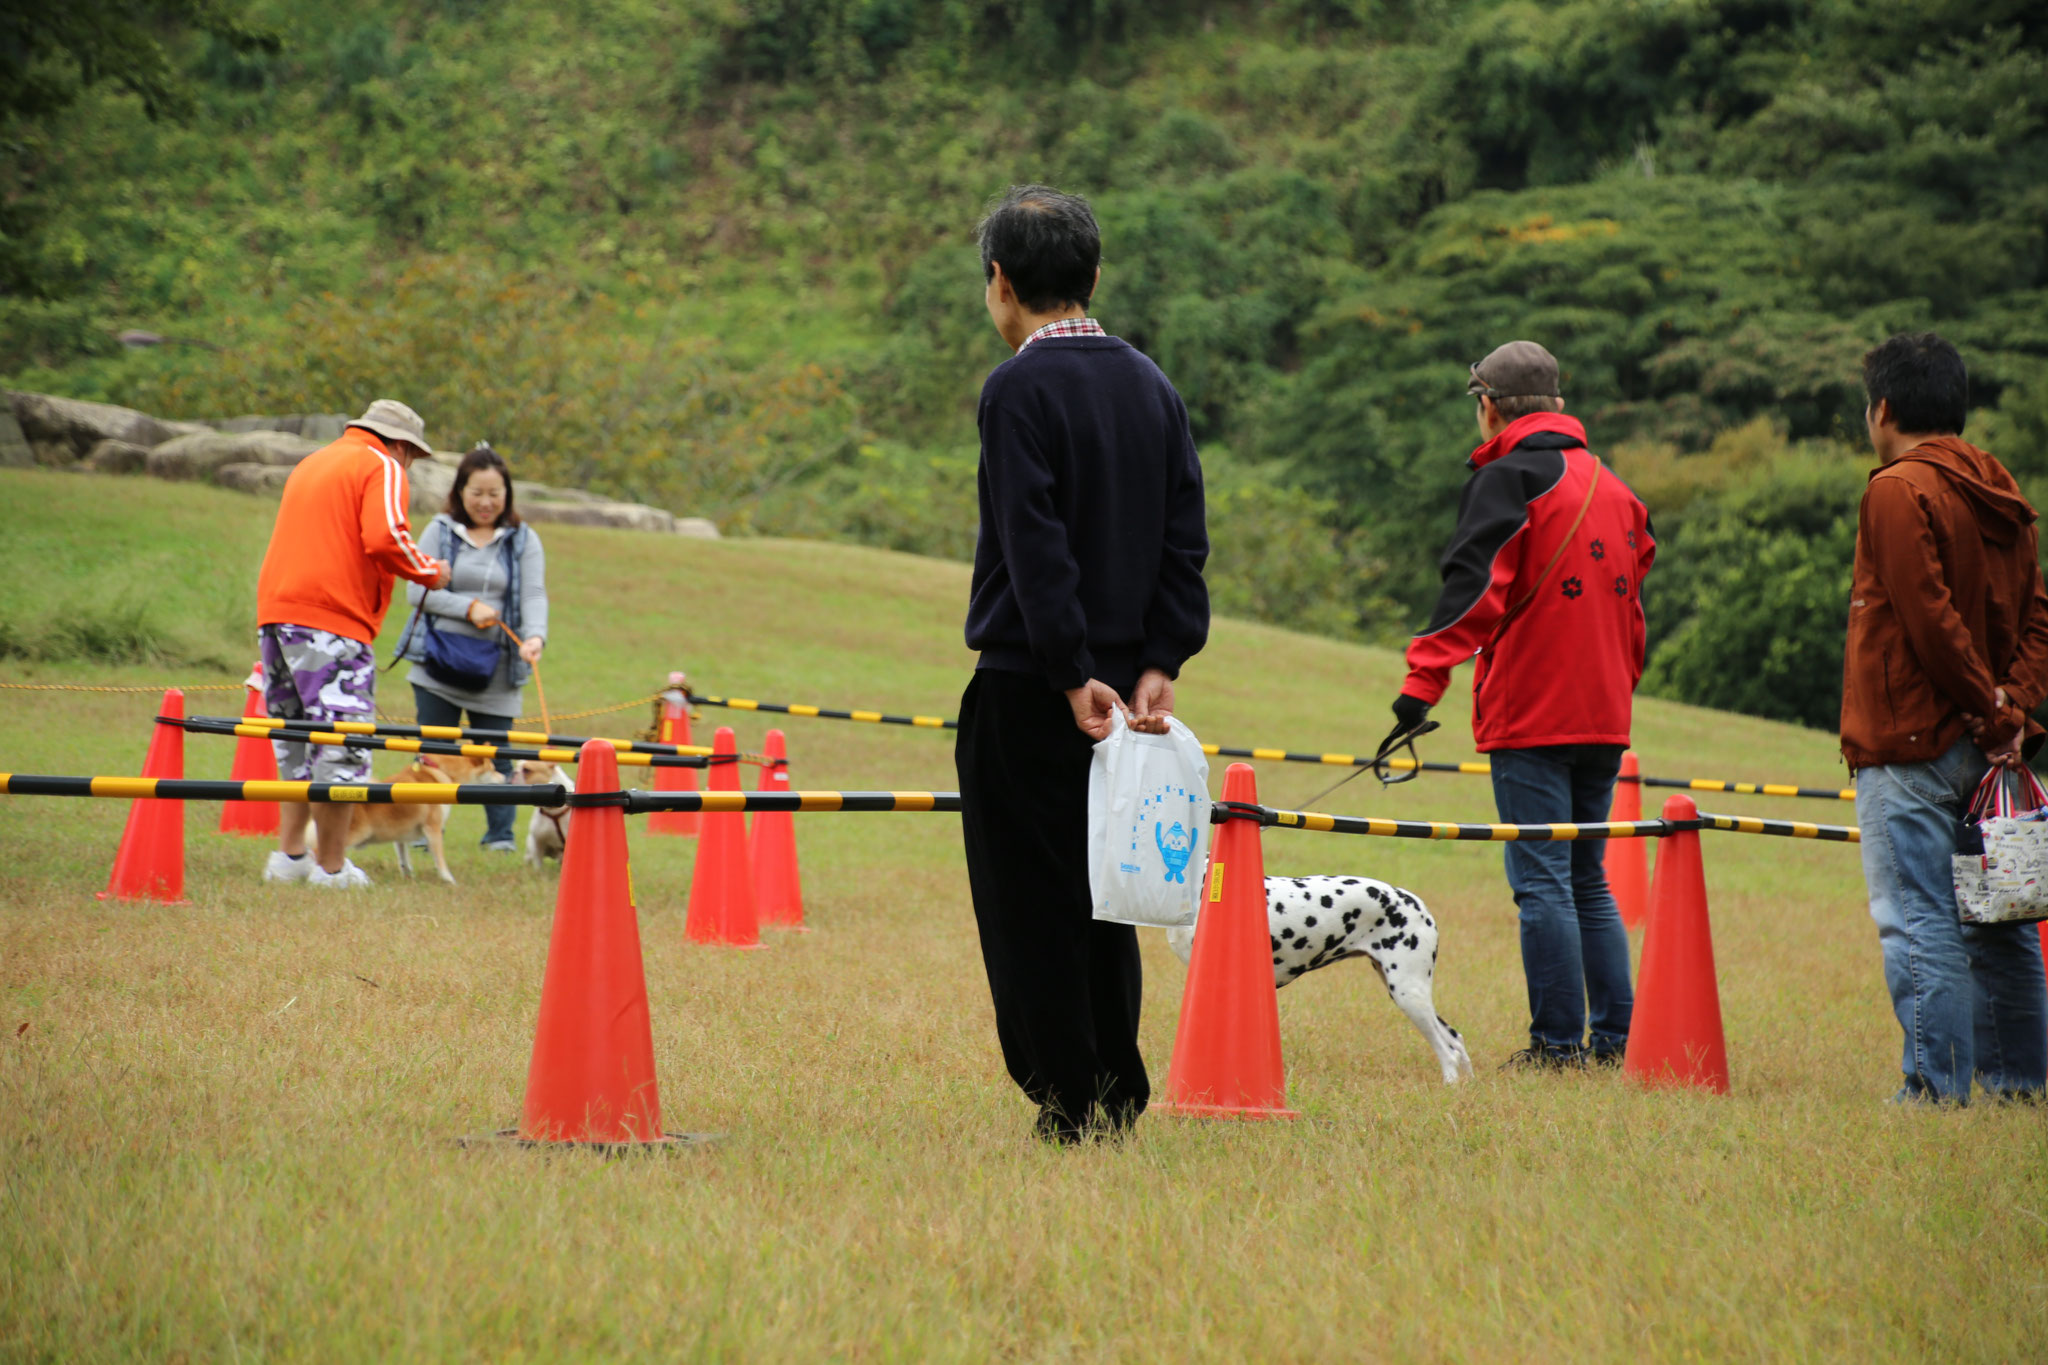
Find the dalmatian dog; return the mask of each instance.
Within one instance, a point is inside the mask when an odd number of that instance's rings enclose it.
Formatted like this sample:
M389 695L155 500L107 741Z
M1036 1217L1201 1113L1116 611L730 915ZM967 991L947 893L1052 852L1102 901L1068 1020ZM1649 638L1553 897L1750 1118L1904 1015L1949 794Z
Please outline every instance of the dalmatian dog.
M1435 1013L1431 993L1439 937L1433 918L1414 894L1379 881L1355 876L1267 877L1265 885L1276 990L1308 972L1349 958L1364 957L1375 968L1394 1002L1433 1050L1447 1085L1472 1074L1472 1063L1459 1033ZM1169 928L1168 945L1185 963L1191 957L1195 927Z

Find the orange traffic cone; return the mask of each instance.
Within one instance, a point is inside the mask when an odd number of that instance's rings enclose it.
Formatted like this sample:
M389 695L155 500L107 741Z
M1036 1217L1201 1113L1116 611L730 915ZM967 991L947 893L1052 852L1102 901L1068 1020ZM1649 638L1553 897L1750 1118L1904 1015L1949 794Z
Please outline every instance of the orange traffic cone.
M1624 925L1631 930L1641 924L1646 914L1649 879L1647 840L1636 838L1607 840L1604 852L1605 869L1610 888ZM1614 789L1609 820L1615 822L1640 820L1642 807L1639 762L1632 749L1622 756L1619 778Z
M615 807L579 807L564 856L528 1081L518 1136L527 1141L577 1143L652 1143L664 1141L639 930L633 907L623 811ZM593 738L580 751L577 778L579 791L597 792L618 790L616 754L609 742Z
M1698 833L1690 831L1665 837L1658 854L1633 1019L1624 1065L1625 1073L1650 1085L1688 1085L1728 1094L1730 1082ZM1671 821L1695 820L1698 809L1689 797L1674 794L1665 804L1663 817Z
M766 947L760 940L758 913L749 861L744 814L740 811L704 812L687 913L686 934L691 941L749 948ZM730 727L719 727L715 733L713 762L707 786L710 792L740 792L735 735ZM721 763L720 756L733 756Z
M1167 1112L1221 1118L1292 1118L1298 1115L1287 1108L1276 993L1271 964L1260 827L1249 820L1232 819L1215 831L1208 870L1207 898L1199 918L1163 1101L1155 1107ZM1248 764L1235 763L1226 771L1223 800L1256 804L1255 772Z
M274 802L224 801L219 829L221 833L251 836L275 836L280 830L279 806ZM230 776L232 781L276 781L279 777L273 744L269 739L244 737L237 740ZM263 666L259 660L246 684L247 694L243 715L245 719L266 716L262 693Z
M792 813L761 811L753 815L749 835L749 854L761 924L806 933ZM783 731L768 730L764 742L764 764L757 789L763 791L791 791Z
M658 738L664 744L692 745L689 711L685 694L681 689L684 679L682 673L670 673L670 689L662 697L662 713ZM699 834L701 817L697 812L658 811L648 815L647 830L655 834L694 835ZM696 769L680 767L654 768L655 791L698 791L698 779Z
M183 902L184 848L184 801L150 798L133 801L106 891L97 894L99 899L159 901L172 904ZM142 776L177 780L183 776L183 730L179 726L154 724ZM173 688L165 693L158 713L166 717L183 718L183 691Z

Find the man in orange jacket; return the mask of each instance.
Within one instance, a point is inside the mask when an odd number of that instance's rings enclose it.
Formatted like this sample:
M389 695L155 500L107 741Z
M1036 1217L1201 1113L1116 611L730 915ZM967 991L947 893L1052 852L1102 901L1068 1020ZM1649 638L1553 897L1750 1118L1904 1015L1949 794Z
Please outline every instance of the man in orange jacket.
M2018 768L2042 745L2043 729L2029 714L2048 697L2048 599L2039 565L2036 514L2008 471L1990 454L1961 439L1968 399L1967 371L1955 347L1933 333L1894 336L1864 357L1868 433L1879 462L1861 503L1845 656L1841 733L1843 755L1855 775L1862 858L1890 996L1903 1033L1903 1086L1896 1099L1967 1103L1975 1082L1996 1096L2043 1098L2048 1085L2048 987L2044 987L2041 944L2031 923L1962 924L1952 874L1959 827L1979 785L1993 768Z
M302 460L287 480L258 583L259 632L268 714L285 720L375 721L374 643L391 599L393 573L433 589L446 585L449 567L422 553L409 533L407 468L430 451L421 417L405 404L380 398L339 439ZM369 885L368 877L345 856L351 808L344 804L284 803L279 849L270 855L262 879L344 889ZM361 782L369 778L369 749L276 741L281 777L294 781ZM307 857L306 832L309 817L316 833L314 855Z

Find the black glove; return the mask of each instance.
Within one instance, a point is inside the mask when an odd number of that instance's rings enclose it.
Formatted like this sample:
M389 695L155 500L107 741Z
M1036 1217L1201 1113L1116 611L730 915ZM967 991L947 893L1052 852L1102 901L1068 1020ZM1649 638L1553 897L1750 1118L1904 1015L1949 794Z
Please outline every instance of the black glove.
M1415 731L1423 725L1431 708L1429 704L1404 693L1396 698L1391 708L1397 722L1380 747L1380 752L1384 753L1402 737Z

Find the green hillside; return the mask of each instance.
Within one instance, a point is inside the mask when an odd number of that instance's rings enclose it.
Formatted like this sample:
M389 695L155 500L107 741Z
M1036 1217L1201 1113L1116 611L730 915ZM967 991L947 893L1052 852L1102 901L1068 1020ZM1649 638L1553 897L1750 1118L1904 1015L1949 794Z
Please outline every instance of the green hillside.
M378 886L340 899L258 885L261 844L214 834L217 806L188 808L188 905L157 907L98 902L126 810L122 802L0 799L0 1286L0 1355L23 1359L190 1358L1051 1360L1841 1358L2026 1359L2040 1316L2008 1270L2042 1262L2048 1233L2029 1213L2048 1174L2038 1114L1986 1106L1936 1116L1888 1108L1898 1053L1853 848L1722 836L1704 848L1735 1093L1728 1099L1638 1091L1610 1073L1547 1078L1496 1072L1526 1021L1515 916L1494 848L1267 832L1271 872L1370 872L1414 888L1444 926L1436 1003L1472 1044L1478 1078L1452 1090L1366 970L1316 972L1279 997L1295 1124L1218 1125L1147 1118L1122 1150L1049 1151L1025 1139L1030 1110L1001 1074L952 817L800 816L798 830L812 932L749 954L687 947L682 928L694 842L629 831L668 1126L726 1133L719 1147L675 1160L600 1162L457 1149L452 1138L504 1124L522 1097L552 907L552 883L478 852L479 814L456 811L448 841L459 887L400 883L384 849L366 860ZM951 714L971 662L958 640L965 567L870 549L755 537L718 542L546 527L555 628L544 674L557 712L642 695L680 664L709 691ZM4 678L115 685L234 681L248 655L247 594L273 505L195 485L0 470L0 498L34 511L0 540L11 630L34 635L117 602L165 652L153 665L7 659ZM1226 619L1184 677L1180 709L1206 740L1310 748L1369 746L1400 665L1392 653ZM134 772L147 742L153 694L0 691L0 771ZM1830 740L1813 731L1645 701L1637 741L1652 771L1835 781ZM950 744L934 733L790 719L799 787L950 787ZM1434 776L1381 793L1363 778L1323 804L1339 811L1479 820L1491 810L1484 780ZM1168 1060L1183 971L1148 933L1142 1048L1157 1079ZM1303 801L1329 774L1261 766L1265 800ZM187 774L226 776L230 742L190 737ZM1725 798L1745 811L1843 819L1846 806ZM1429 756L1468 753L1457 705ZM238 694L193 692L190 710L233 710ZM736 718L742 747L758 746L764 717ZM387 676L381 700L402 713L406 690Z
M1108 241L1099 315L1161 361L1191 403L1215 491L1216 593L1231 612L1341 637L1393 641L1423 617L1470 435L1463 367L1504 336L1539 336L1563 356L1571 399L1623 476L1648 485L1666 553L1648 588L1660 693L1826 727L1833 715L1860 427L1857 356L1891 330L1937 326L1962 344L1977 382L1971 432L2048 492L2048 20L2026 0L1296 0L1275 4L913 0L381 0L350 6L132 0L96 29L40 3L2 21L0 180L0 377L179 416L353 408L386 390L414 400L446 445L491 436L531 474L716 517L727 530L848 540L959 558L972 541L972 397L1002 350L982 316L970 232L980 203L1011 180L1043 178L1094 197ZM123 353L111 338L123 327L169 335L172 345Z

